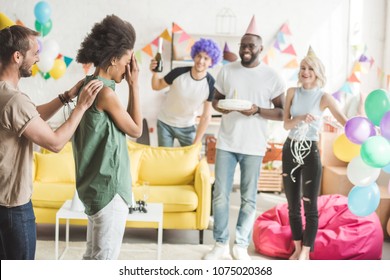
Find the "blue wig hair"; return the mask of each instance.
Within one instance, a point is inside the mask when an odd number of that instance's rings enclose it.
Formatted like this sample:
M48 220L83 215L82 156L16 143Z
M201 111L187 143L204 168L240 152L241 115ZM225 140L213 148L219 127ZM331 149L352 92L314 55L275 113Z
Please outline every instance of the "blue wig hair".
M222 53L217 43L210 39L206 39L202 38L196 42L195 43L192 47L191 50L191 56L193 60L194 58L198 53L203 52L207 53L208 57L209 55L213 63L210 65L210 69L211 68L222 60Z

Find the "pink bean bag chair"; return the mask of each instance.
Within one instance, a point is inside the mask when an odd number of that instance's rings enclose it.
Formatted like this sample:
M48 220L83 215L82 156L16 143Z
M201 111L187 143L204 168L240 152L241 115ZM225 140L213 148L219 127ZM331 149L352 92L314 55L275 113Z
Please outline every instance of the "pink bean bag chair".
M381 259L384 236L379 218L375 212L365 217L359 217L350 212L348 208L348 201L347 197L340 195L323 195L318 198L319 220L319 227L314 246L314 251L310 253L310 258L314 260L326 260L355 259L374 260ZM291 231L289 224L288 211L287 203L278 205L262 214L257 218L254 224L253 239L257 253L277 258L288 259L293 252L294 248ZM305 220L303 216L303 226L305 226Z

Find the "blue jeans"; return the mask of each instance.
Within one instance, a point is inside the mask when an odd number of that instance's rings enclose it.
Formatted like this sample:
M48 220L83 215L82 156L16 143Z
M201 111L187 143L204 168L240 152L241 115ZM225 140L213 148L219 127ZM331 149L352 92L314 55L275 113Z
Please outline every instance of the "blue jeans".
M213 199L213 205L214 225L213 234L215 241L225 244L229 242L229 227L228 229L229 214L230 196L232 189L235 170L237 163L239 163L241 172L240 187L241 203L236 228L235 243L243 247L247 247L251 239L253 226L255 218L256 208L257 184L262 160L262 156L256 156L230 152L218 149L216 153L215 174L216 178L214 186Z
M196 127L195 125L188 127L180 128L171 126L159 120L157 122L158 146L169 147L173 147L175 137L179 142L182 147L192 145L196 135Z
M15 207L8 208L0 205L0 260L32 260L35 258L36 244L36 231L35 216L33 210L31 201L27 203L27 204Z

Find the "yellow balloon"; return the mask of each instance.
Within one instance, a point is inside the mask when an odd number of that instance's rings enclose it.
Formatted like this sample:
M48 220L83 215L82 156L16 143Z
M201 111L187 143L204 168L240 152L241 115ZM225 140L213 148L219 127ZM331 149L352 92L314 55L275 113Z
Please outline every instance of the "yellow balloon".
M360 150L361 146L352 142L348 139L344 133L339 136L336 139L333 145L333 151L336 157L340 160L345 162L349 162L355 157L359 155L360 155Z
M15 22L13 21L9 18L3 13L0 12L0 30L4 29L5 28L10 26L15 25Z
M37 65L35 64L33 65L31 71L32 69L32 76L35 76L39 71L39 69Z
M63 59L55 59L54 64L52 68L49 72L50 76L55 79L58 79L63 76L66 70L66 65Z

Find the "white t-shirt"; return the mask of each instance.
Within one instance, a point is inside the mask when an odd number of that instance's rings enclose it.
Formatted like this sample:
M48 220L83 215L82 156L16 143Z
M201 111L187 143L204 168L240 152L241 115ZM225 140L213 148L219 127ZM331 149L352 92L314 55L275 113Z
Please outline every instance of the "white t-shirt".
M240 60L224 66L219 73L215 85L216 89L227 98L233 98L235 91L238 99L248 100L259 107L269 109L273 108L272 100L285 92L285 84L282 78L272 69L268 66L262 63L253 68L247 68L242 66ZM223 115L217 141L217 148L223 150L242 154L263 156L266 151L266 138L267 120L256 114L252 116L246 116L238 112L232 112Z
M164 77L165 82L171 86L167 94L166 99L158 116L159 120L171 126L182 128L191 126L195 124L196 117L201 106L206 101L211 102L213 97L214 85L215 79L208 73L202 80L195 80L191 75L191 67L183 67L174 69Z

